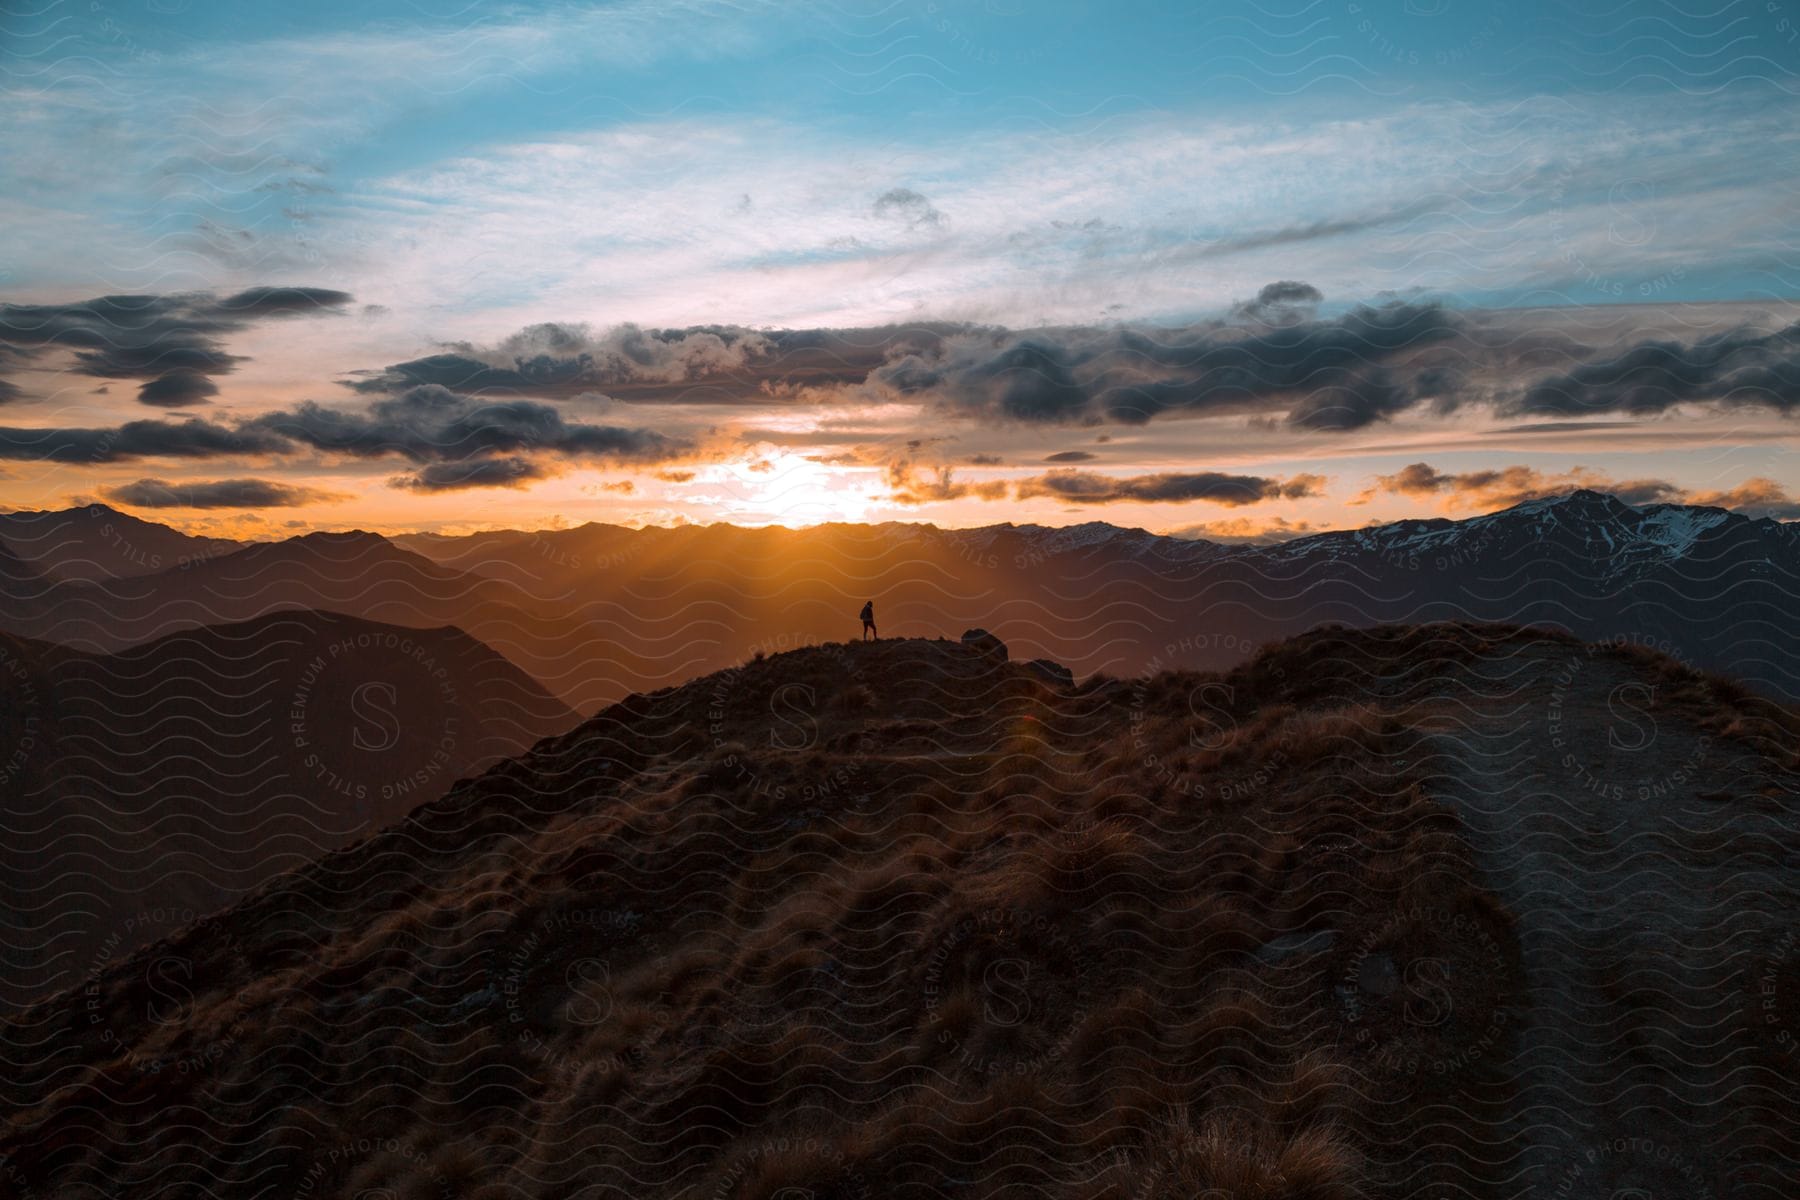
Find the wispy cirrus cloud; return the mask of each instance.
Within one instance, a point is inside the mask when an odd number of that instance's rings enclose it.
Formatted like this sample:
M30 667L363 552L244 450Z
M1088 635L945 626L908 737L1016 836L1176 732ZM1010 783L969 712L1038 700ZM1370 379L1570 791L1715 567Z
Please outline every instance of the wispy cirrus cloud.
M1030 139L976 129L943 140L908 138L885 144L880 161L825 131L789 129L765 119L660 122L508 146L392 176L378 187L423 227L389 275L395 286L426 289L449 268L443 251L516 266L505 286L527 278L537 311L585 308L588 319L765 324L874 324L912 311L1010 324L1099 319L1110 313L1155 320L1222 308L1289 272L1301 252L1308 282L1329 294L1445 290L1466 295L1578 296L1604 282L1599 299L1652 280L1668 296L1668 271L1779 269L1786 221L1779 198L1758 187L1757 162L1786 125L1785 101L1754 107L1734 95L1697 100L1533 100L1490 106L1414 104L1373 116L1288 122L1129 116L1095 132L1052 128ZM1725 215L1717 225L1678 219L1698 204ZM593 196L633 195L630 206L594 206ZM1622 213L1619 180L1631 180L1634 209Z

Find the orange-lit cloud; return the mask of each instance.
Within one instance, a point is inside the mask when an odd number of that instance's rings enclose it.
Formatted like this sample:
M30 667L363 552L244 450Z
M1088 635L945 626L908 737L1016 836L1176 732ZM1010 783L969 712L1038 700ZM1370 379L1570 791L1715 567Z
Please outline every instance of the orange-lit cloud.
M967 483L955 480L953 467L941 466L922 473L909 462L901 461L889 465L886 478L890 491L887 499L899 504L911 506L962 499L1001 500L1007 497L1009 486L1003 479L978 483Z
M1683 491L1671 482L1655 479L1618 480L1592 468L1576 467L1562 473L1547 473L1525 465L1457 473L1441 471L1421 461L1392 474L1377 476L1375 484L1350 502L1361 505L1383 494L1420 498L1444 495L1452 508L1471 507L1497 509L1582 488L1610 492L1627 503L1636 504L1679 500Z
M1335 527L1304 521L1295 521L1282 517L1262 518L1239 517L1221 521L1199 523L1168 531L1173 536L1194 538L1231 544L1266 544L1325 531Z
M1560 473L1545 472L1523 465L1463 472L1444 472L1420 461L1390 475L1377 476L1376 483L1349 503L1364 504L1382 494L1419 498L1444 496L1451 508L1497 509L1582 488L1607 492L1630 504L1677 503L1725 508L1753 515L1784 519L1800 517L1800 502L1782 485L1767 477L1755 477L1727 490L1690 490L1665 480L1649 478L1617 479L1599 470L1579 466Z
M1800 500L1792 496L1782 485L1765 477L1754 477L1729 490L1692 492L1686 498L1686 503L1732 509L1754 516L1782 519L1800 518Z

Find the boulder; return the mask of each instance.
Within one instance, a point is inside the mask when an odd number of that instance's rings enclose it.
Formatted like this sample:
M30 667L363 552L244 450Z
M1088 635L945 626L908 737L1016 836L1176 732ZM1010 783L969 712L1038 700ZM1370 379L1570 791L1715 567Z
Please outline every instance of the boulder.
M963 644L984 655L992 657L1000 661L1006 661L1008 657L1007 649L1003 641L984 629L976 628L965 631L960 639Z
M1053 686L1073 687L1075 682L1072 671L1064 665L1045 658L1030 660L1026 665L1028 670Z

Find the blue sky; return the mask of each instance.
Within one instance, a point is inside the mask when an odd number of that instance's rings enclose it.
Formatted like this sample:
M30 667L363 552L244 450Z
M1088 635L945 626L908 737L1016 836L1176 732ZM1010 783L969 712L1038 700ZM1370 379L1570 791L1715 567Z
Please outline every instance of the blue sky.
M1564 5L1426 0L1110 5L999 0L844 3L220 4L173 0L54 0L4 8L0 110L0 289L17 305L301 284L353 297L315 319L234 328L215 391L183 411L150 413L126 386L101 391L50 348L12 374L12 426L105 428L130 419L242 421L301 402L355 405L343 381L456 344L486 352L540 323L585 327L600 345L618 325L865 328L941 320L1011 327L1178 327L1232 316L1274 280L1304 281L1317 295L1288 319L1334 321L1364 304L1441 302L1459 312L1573 311L1585 332L1560 350L1568 361L1619 352L1648 337L1696 338L1793 321L1800 114L1800 5L1744 0L1697 12L1662 3ZM18 504L96 493L130 471L307 474L415 523L445 521L379 462L275 456L232 462L62 465L0 482ZM1163 453L1116 469L1253 471L1278 451L1237 413L1168 420ZM1375 436L1433 438L1422 398L1305 457L1345 462L1366 482L1384 462L1362 452ZM1785 409L1764 401L1732 412L1759 479L1783 463ZM674 486L641 485L590 497L618 520L661 520L688 512ZM942 463L913 453L917 470L1018 453L1024 429L971 428ZM1737 486L1730 457L1648 464L1694 493ZM905 414L870 408L866 388L832 419L908 443ZM1158 504L1118 515L1168 527L1203 524L1204 509ZM962 497L905 508L966 523L991 509ZM561 486L617 484L602 465L558 466ZM491 497L526 515L541 483L518 478ZM1571 435L1531 453L1599 456L1600 440ZM693 413L629 406L647 429L700 420ZM823 421L816 395L804 418L776 407L771 421ZM1436 413L1495 403L1492 386ZM1554 320L1506 318L1544 340ZM1641 321L1605 318L1618 305L1644 310ZM1708 413L1661 405L1656 421Z

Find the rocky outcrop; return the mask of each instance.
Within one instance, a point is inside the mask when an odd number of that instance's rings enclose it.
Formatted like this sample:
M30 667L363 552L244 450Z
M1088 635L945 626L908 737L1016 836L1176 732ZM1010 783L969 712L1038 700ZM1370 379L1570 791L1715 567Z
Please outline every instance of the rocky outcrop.
M960 639L962 643L980 653L1002 662L1007 661L1008 653L1005 643L995 635L982 628L975 628L964 631Z

